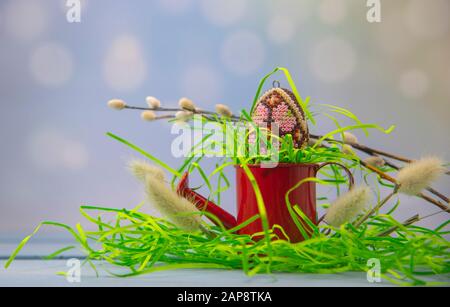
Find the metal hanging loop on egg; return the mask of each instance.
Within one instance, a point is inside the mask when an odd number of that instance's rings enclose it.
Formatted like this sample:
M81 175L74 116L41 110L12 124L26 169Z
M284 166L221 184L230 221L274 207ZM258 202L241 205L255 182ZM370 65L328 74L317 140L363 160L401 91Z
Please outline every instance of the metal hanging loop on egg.
M275 88L280 88L281 86L280 82L278 80L274 80L272 84L272 87Z

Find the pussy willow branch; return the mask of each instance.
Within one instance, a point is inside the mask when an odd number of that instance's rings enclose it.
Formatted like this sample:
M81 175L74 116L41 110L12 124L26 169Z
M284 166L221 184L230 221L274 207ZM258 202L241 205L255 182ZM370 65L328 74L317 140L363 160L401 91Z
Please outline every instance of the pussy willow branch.
M364 161L360 160L359 162L361 166L362 166L374 172L380 176L381 178L397 185L397 183L396 179L392 177L375 167L373 167L364 162ZM430 197L422 193L418 195L416 196L418 196L443 210L450 213L449 208L446 204L441 203L441 202ZM321 146L326 147L329 147L324 144L319 145Z
M142 107L138 107L126 105L124 108L126 109L146 111L167 112L173 112L186 111L201 115L207 119L213 121L217 121L213 116L221 117L221 115L215 112L204 110L190 110L179 108L170 108L160 107L156 108ZM408 163L413 162L414 160L379 150L360 144L352 144L352 147L370 155L380 155ZM382 178L396 184L396 180L380 170L369 165L362 161L359 161L361 165L378 174ZM422 193L418 195L418 196L427 201L448 212L448 206ZM428 191L439 197L448 203L449 198L428 186ZM159 116L154 119L171 119L175 118L175 114ZM234 122L243 120L241 119L243 118L233 115L227 119ZM330 139L325 139L324 141L332 143L343 143L342 141ZM310 134L310 137L314 139L319 139L323 136ZM391 163L390 166L396 169L400 169L400 168ZM450 175L450 172L446 173Z
M141 107L130 106L126 105L123 109L137 110L146 111L167 112L177 112L182 111L187 112L191 112L194 114L205 115L209 115L221 117L221 115L215 112L203 110L195 109L197 110L191 110L179 108L165 108L161 107L157 108ZM234 121L239 120L240 120L240 118L234 115L230 116L232 117L228 117ZM156 119L163 119L162 115L161 117L157 117ZM173 118L176 117L173 115L167 115ZM208 119L212 120L214 119L212 119L208 117Z
M413 162L414 160L403 157L398 155L385 152L380 150L374 149L364 145L357 143L351 144L352 147L359 150L372 155L376 154L391 158L400 161L404 162L409 163ZM330 142L339 143L343 144L344 142L338 140L330 139L326 138L325 141ZM310 134L310 137L316 139L320 139L324 136L318 135Z
M383 153L382 151L373 149L364 145L358 144L351 144L352 147L373 156ZM440 198L447 203L449 203L450 199L446 196L431 187L427 187L428 191L433 194ZM388 156L392 158L397 157L397 159L404 162L407 160L413 162L414 160L407 159L402 157L399 157L395 155L384 153ZM391 167L397 170L401 169L400 167L386 160L385 159L386 164ZM343 141L329 139L325 139L325 141L333 143L338 143L343 144ZM323 136L310 134L310 137L314 139L319 139ZM371 168L372 171L377 171L377 173L381 175L380 171L375 168ZM366 167L368 166L364 163L360 163ZM392 182L390 179L384 178L386 179ZM392 177L388 177L392 179ZM449 174L449 172L446 173Z
M379 155L397 160L402 162L409 163L416 161L411 159L387 152L369 147L362 144L356 143L351 146L370 155ZM204 110L190 110L178 108L165 108L161 107L157 108L141 107L130 106L126 105L124 109L129 109L147 111L170 112L186 111L191 112L195 114L206 115L220 116L218 113L210 111ZM232 115L229 119L233 121L239 121L243 120L241 116ZM309 134L312 139L320 139L323 137L320 135ZM330 142L339 143L343 144L342 141L330 139L326 138L325 141ZM395 169L399 170L400 168L391 163L388 165ZM439 195L435 194L436 191L430 188L430 192L440 197L443 195L441 194ZM161 117L156 118L158 119L169 118L167 117ZM450 171L447 171L446 174L450 176ZM447 197L446 199L447 203L449 200ZM213 120L213 119L208 117L208 119Z
M377 168L367 164L364 161L360 160L360 164L370 170L378 174L381 178L386 180L397 185L397 183L396 179L390 176ZM449 209L448 205L444 204L443 203L428 196L423 193L419 193L421 194L416 195L427 201L435 205L441 209L449 213Z
M384 156L390 158L407 163L411 163L415 161L411 159L410 159L397 155L376 149L374 149L358 143L354 143L356 144L351 144L354 148L372 155L376 154Z
M394 159L403 162L407 163L411 163L415 161L415 160L404 157L394 154L383 151L376 149L357 143L353 144L351 144L352 147L366 153L370 155L379 155ZM337 143L344 144L344 142L343 141L326 138L324 141L333 143ZM310 134L310 137L314 139L320 139L324 136L318 135ZM450 170L445 173L450 176Z
M390 153L377 149L372 148L362 144L356 143L351 145L352 147L366 153L370 155L379 155L397 160L402 162L409 163L416 161L411 159L398 155ZM126 105L124 109L129 109L147 111L170 112L186 111L191 112L195 114L206 115L220 116L218 113L210 111L204 110L190 110L178 108L165 108L161 107L157 108L141 107L130 106ZM243 119L235 115L232 115L229 119L233 121L239 121ZM340 143L344 143L341 141L327 138L323 140L329 142ZM323 137L320 135L309 134L312 139L320 139ZM388 164L393 168L398 170L401 169L393 164ZM441 194L439 195L435 194L436 191L430 188L430 191L434 194L440 197L443 195ZM450 176L450 171L447 171L446 174ZM162 119L166 117L159 117L156 119ZM449 200L447 197L446 199L447 203ZM215 120L210 118L208 119Z

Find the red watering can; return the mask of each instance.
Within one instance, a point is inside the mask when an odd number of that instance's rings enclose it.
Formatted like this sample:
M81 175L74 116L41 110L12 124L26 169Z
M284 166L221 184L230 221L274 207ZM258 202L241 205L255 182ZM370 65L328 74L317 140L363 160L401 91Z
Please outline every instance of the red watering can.
M343 164L331 162L320 164L293 164L281 163L273 168L264 168L259 165L247 165L255 178L262 194L267 213L268 221L271 228L275 225L281 226L283 231L276 227L274 231L279 238L295 242L303 241L305 239L292 218L285 200L286 193L301 181L307 178L316 177L318 171L325 166L335 164L344 169L349 178L350 188L354 181L352 174ZM177 188L177 192L182 196L194 202L197 208L210 213L217 217L227 229L233 228L253 217L259 213L256 196L251 183L242 167L236 166L237 208L237 218L188 187L188 173L185 173ZM316 187L315 182L309 181L304 183L290 193L289 198L291 205L298 205L303 212L314 224L318 224L316 205ZM258 219L237 231L240 234L252 235L263 231L261 219ZM306 232L310 231L304 222ZM210 220L217 224L216 220Z

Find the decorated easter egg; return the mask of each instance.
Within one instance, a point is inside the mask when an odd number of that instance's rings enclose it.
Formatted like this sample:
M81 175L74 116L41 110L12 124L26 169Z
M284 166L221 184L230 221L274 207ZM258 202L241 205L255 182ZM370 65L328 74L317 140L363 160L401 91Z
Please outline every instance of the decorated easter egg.
M309 139L309 134L307 122L304 111L298 102L295 96L290 90L278 87L274 87L266 92L260 97L251 114L253 120L255 124L271 129L275 124L278 128L280 138L290 133L293 139L294 147L302 149L307 146Z

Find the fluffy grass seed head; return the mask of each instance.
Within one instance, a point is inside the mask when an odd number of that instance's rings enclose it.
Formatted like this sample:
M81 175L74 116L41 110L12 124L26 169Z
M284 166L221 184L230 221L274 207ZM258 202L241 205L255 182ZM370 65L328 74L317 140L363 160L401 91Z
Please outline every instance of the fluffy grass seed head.
M376 168L380 168L384 166L385 166L385 160L382 158L378 156L372 156L363 160L366 164Z
M435 181L442 175L446 172L446 168L444 166L444 162L440 158L434 157L425 157L409 164L399 171L397 175L397 183L399 187L399 192L404 194L411 195L416 195L429 186Z
M353 134L349 132L344 132L343 135L343 141L344 143L349 145L358 144L358 140L356 136Z
M142 120L147 121L151 121L155 120L157 116L156 115L153 111L152 111L146 110L148 111L143 111L141 114L141 116Z
M146 101L149 107L155 109L160 108L161 106L161 102L157 98L150 96L146 98Z
M216 108L216 112L221 116L226 117L231 117L233 114L231 110L227 105L222 104L218 104L214 107Z
M159 179L157 180L165 181L166 179L165 175L162 169L154 166L144 161L138 160L131 160L133 161L129 162L128 167L132 174L139 180L143 182L145 182L145 178L149 176Z
M189 231L194 231L201 228L201 217L198 210L193 203L180 196L165 183L165 176L163 170L146 162L137 160L132 160L128 166L135 177L145 184L146 194L149 201L157 208L160 213L182 229ZM191 214L196 212L198 214Z
M354 221L356 217L364 211L369 203L372 201L372 192L368 186L361 186L355 187L345 194L341 195L336 201L334 201L328 210L325 217L325 221L330 225L335 227L339 227L345 223Z
M179 105L182 109L190 111L195 111L196 108L195 105L192 100L191 100L187 98L181 98L179 101Z
M108 107L115 110L122 110L126 107L126 103L122 100L118 99L113 99L109 101L108 102Z
M164 216L176 225L181 228L188 231L195 231L201 229L201 220L200 211L195 206L195 205L186 199L180 196L167 185L164 181L152 176L146 176L145 183L146 192L148 199L161 213Z

